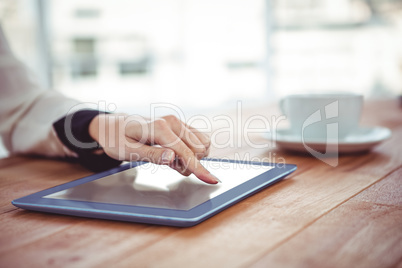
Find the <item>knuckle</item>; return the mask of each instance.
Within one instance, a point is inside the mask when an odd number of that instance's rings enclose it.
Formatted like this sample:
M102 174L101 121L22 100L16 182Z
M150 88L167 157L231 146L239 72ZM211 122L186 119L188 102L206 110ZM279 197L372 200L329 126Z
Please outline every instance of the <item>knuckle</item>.
M203 147L205 148L204 153L207 154L210 149L210 145Z
M184 148L186 149L183 149L183 155L186 157L192 157L194 154L192 150L188 148Z
M174 115L166 115L168 116L164 116L163 118L170 123L174 123L173 124L180 122L180 120Z
M202 159L205 155L205 153L196 153L195 155L198 160Z
M148 159L144 159L142 160L147 160L153 162L157 161L158 159L156 150L151 150L153 149L149 150L146 153L146 158Z
M186 177L191 175L193 173L190 171L186 170L185 169L182 173L183 176L187 176Z
M193 145L194 149L195 152L200 153L205 153L207 151L207 147L203 144L202 143L200 144L195 144Z
M193 132L204 146L208 147L211 141L210 137L206 134L197 130L193 130Z
M208 156L210 152L210 148L208 148L205 153L204 157L207 157Z
M198 146L194 146L194 153L197 154L204 154L207 150L205 146L201 145L196 145Z
M205 151L206 153L210 150L211 146L211 145L210 141L205 147Z
M204 136L206 137L205 142L205 147L208 148L211 146L211 138L208 136Z
M167 126L166 120L162 118L157 118L159 119L155 119L153 122L155 128L158 129L165 129Z

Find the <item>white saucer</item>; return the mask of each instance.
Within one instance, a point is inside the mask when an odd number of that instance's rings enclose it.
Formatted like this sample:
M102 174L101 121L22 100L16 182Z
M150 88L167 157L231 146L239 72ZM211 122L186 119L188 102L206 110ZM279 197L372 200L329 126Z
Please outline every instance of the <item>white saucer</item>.
M278 147L288 150L301 152L305 152L307 151L306 147L310 147L312 150L330 153L354 153L368 151L378 144L387 139L391 136L391 130L384 127L359 127L358 129L339 141L335 142L328 141L321 139L311 139L302 141L301 136L292 134L288 129L276 130L276 139L272 133L270 133L268 138L274 141Z

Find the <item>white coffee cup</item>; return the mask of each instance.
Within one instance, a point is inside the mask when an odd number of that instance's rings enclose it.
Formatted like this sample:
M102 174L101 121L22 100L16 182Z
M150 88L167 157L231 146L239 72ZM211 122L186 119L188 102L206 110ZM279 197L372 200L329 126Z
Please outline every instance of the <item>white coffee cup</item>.
M300 136L305 140L338 140L343 138L353 131L358 128L363 102L363 96L358 94L348 93L333 93L329 94L304 94L290 95L280 100L280 108L290 122L290 132L294 135Z

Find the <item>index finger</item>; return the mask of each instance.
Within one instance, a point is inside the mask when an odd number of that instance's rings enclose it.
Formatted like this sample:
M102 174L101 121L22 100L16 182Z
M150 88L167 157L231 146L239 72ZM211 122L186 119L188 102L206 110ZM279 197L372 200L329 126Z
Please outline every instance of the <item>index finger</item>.
M210 184L215 184L221 181L202 166L200 162L196 157L192 150L188 147L186 145L170 128L164 127L163 129L159 129L155 131L155 141L160 145L167 148L171 148L181 160L184 166L184 168L188 170L192 173L198 178L203 181Z

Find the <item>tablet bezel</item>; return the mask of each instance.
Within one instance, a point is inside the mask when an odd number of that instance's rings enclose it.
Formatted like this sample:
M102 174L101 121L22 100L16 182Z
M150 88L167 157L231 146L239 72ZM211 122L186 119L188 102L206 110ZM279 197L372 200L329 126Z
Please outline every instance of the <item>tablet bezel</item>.
M180 210L115 204L83 201L43 198L48 195L119 172L126 170L133 167L147 163L145 162L131 162L110 170L79 179L57 186L23 197L12 201L12 204L18 207L31 210L76 216L125 221L144 223L186 227L195 225L228 207L269 186L279 181L297 169L296 165L290 164L281 164L262 162L243 161L223 159L205 158L206 161L213 161L257 165L272 166L273 168L203 203L188 210Z

